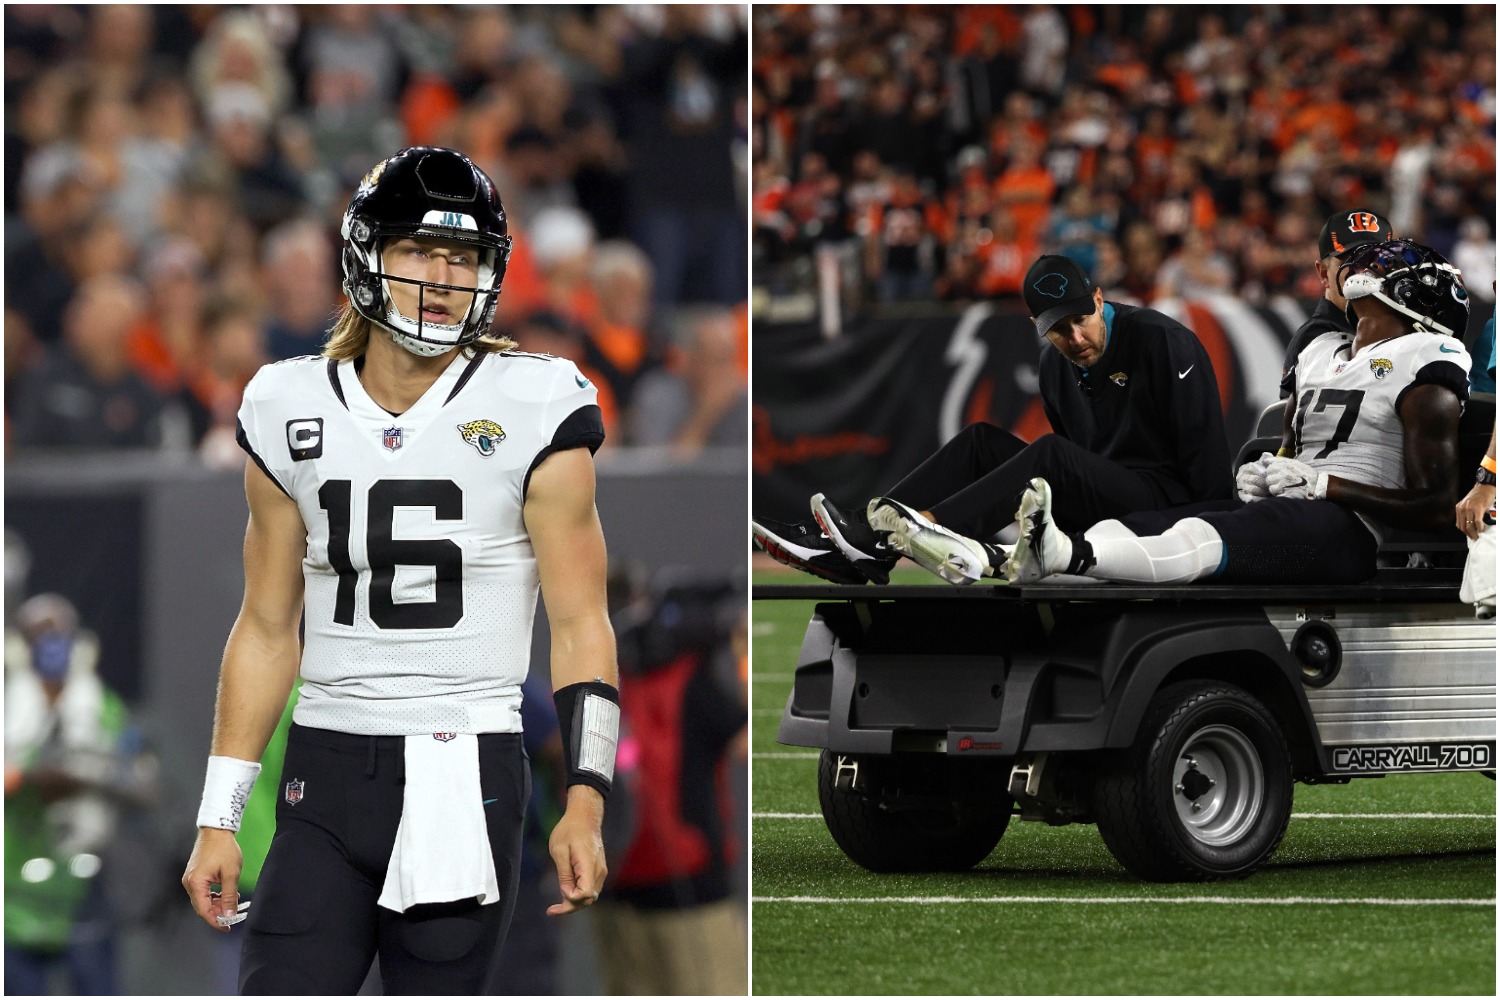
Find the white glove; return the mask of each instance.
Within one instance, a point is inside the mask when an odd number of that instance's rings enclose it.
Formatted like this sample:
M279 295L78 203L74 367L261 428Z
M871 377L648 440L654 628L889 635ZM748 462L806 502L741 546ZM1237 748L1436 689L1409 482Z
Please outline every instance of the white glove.
M1279 457L1271 459L1266 470L1266 483L1272 496L1306 499L1326 499L1329 474L1318 472L1309 465L1292 458Z
M1236 477L1236 485L1239 498L1243 503L1250 503L1271 496L1266 480L1266 468L1273 456L1263 453L1259 459L1241 466Z

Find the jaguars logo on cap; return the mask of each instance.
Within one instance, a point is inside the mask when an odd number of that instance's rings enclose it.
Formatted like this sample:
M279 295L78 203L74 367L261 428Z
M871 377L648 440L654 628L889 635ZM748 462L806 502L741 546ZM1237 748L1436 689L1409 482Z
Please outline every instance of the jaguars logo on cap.
M465 442L471 444L483 456L487 457L494 454L496 445L505 439L506 435L502 427L493 421L481 419L457 425Z
M1059 299L1063 298L1067 290L1068 282L1066 276L1052 271L1033 282L1033 288L1040 294Z
M1377 380L1382 379L1394 369L1391 361L1386 359L1371 359L1370 364L1371 370Z

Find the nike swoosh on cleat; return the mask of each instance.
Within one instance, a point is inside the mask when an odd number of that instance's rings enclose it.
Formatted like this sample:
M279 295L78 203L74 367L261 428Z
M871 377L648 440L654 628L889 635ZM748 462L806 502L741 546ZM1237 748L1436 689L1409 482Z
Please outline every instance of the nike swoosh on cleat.
M1178 373L1179 380L1185 378L1193 369L1196 365L1191 365L1188 369Z

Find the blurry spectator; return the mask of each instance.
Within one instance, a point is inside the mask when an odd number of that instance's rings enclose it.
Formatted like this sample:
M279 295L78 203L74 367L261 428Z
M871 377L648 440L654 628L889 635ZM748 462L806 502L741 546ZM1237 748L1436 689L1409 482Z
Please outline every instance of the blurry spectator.
M993 221L993 233L990 242L978 247L977 254L981 264L977 287L980 294L988 298L1018 297L1022 295L1025 274L1037 256L1037 244L1022 238L1011 211L1004 207L997 207L991 217Z
M253 304L235 299L222 299L211 304L204 315L203 360L191 377L188 411L194 439L206 464L214 467L242 469L245 456L236 442L237 414L245 386L266 361L261 313Z
M1022 31L1020 78L1022 86L1040 97L1055 98L1063 87L1068 45L1068 28L1062 16L1052 5L1034 4L1023 20Z
M178 236L161 241L148 258L144 268L149 302L128 334L127 349L132 368L163 396L170 396L182 390L189 374L200 361L205 299L207 295L205 265L201 252L191 240Z
M283 224L266 235L262 245L262 281L269 310L265 326L265 345L268 358L273 361L319 353L339 301L340 278L334 248L325 229L315 222L300 218Z
M577 200L567 174L564 156L554 136L531 124L515 130L506 142L506 164L501 176L496 182L504 193L504 200L509 214L516 224L525 227L531 225L544 210L551 208L572 208Z
M77 286L69 268L69 251L81 228L96 216L97 198L83 177L83 164L77 158L28 165L21 189L21 225L7 226L6 253L7 302L26 316L36 337L45 343L54 343L61 337L61 317Z
M1470 215L1459 227L1459 241L1450 256L1451 261L1463 274L1466 287L1471 295L1489 302L1494 302L1493 285L1496 273L1495 244L1490 235L1489 224L1482 218Z
M1109 234L1110 228L1107 216L1095 210L1089 188L1079 185L1067 191L1050 217L1046 227L1043 242L1047 250L1073 259L1086 273L1093 273L1097 263L1097 244ZM1034 256L1027 257L1027 267Z
M543 210L525 229L518 240L525 248L525 256L532 269L530 275L523 270L507 273L505 293L512 301L506 304L513 309L545 309L558 314L577 326L592 322L597 312L597 301L589 281L594 239L593 227L585 214L576 208L557 207Z
M148 760L135 757L139 743L120 698L104 686L95 672L100 650L94 636L80 628L77 610L58 594L40 594L21 604L6 637L5 724L5 994L10 995L48 995L52 968L65 968L73 994L117 995L114 916L103 888L102 871L121 803L144 803L154 783Z
M659 304L685 300L733 304L745 296L744 212L737 202L730 149L737 133L734 102L745 87L747 51L744 23L748 8L735 5L666 5L627 8L639 18L636 35L624 47L622 85L632 172L630 180L635 240L656 267L655 297Z
M868 226L872 237L867 244L866 266L868 275L876 282L882 301L900 301L932 297L932 284L939 267L937 226L941 219L941 210L929 200L918 186L914 172L909 167L897 170L894 184L887 202L874 208Z
M1186 298L1200 298L1226 293L1233 287L1234 270L1228 258L1216 249L1212 235L1205 230L1191 229L1185 235L1178 250L1165 261L1159 272L1156 293L1159 297Z
M609 894L594 907L606 992L615 995L744 995L748 989L744 910L730 898L729 865L737 844L730 818L723 813L725 761L736 749L746 723L745 698L735 635L743 626L743 594L721 580L670 579L623 606L612 607L622 679L621 716L639 750L638 830L628 849L612 860Z
M646 255L627 240L612 240L600 244L594 249L590 279L598 300L598 316L587 330L592 348L600 357L601 365L619 398L629 398L636 380L644 373L650 345L653 271Z
M284 157L273 136L271 112L260 92L251 85L242 83L222 83L209 94L206 112L212 135L211 164L227 171L236 189L236 204L253 225L264 230L297 214L305 201L302 181Z
M130 368L125 338L143 309L143 296L133 282L117 277L99 277L82 286L65 313L63 345L50 351L23 389L13 414L13 442L17 448L66 446L82 448L159 447L164 444L164 400Z
M388 22L391 16L378 7L364 4L337 4L319 7L301 40L294 62L315 143L321 159L342 172L358 172L401 143L398 123L393 114L395 102L405 83L408 68L394 38L398 32Z
M642 376L630 401L628 440L635 445L669 445L681 453L689 455L706 446L744 446L748 440L747 390L738 363L737 328L732 314L715 309L682 313L679 320L686 333L680 340L681 348L668 359L668 365Z
M1006 206L1014 217L1020 238L1030 244L1037 241L1047 220L1056 184L1049 171L1041 164L1039 144L1028 140L1021 140L1015 144L1009 165L996 181L995 196L997 203Z

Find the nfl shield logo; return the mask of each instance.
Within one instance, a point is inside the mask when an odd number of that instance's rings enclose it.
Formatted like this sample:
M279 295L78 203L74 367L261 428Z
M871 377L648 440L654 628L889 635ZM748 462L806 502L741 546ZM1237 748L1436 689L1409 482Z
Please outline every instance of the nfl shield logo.
M304 781L298 779L294 779L286 783L284 797L287 804L294 806L302 800L304 789Z
M454 732L441 732L433 734L434 739L441 742L447 742L453 740L458 735Z
M385 448L392 451L400 449L403 444L403 429L398 426L383 429L383 443Z

